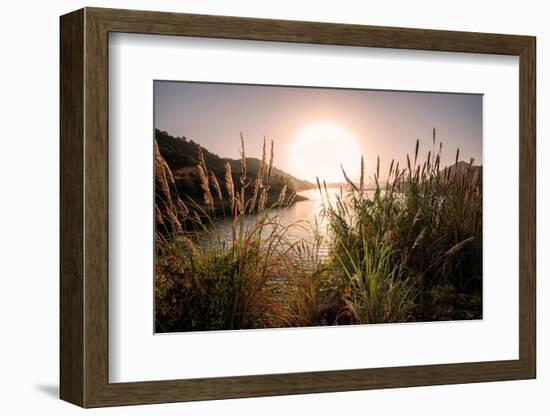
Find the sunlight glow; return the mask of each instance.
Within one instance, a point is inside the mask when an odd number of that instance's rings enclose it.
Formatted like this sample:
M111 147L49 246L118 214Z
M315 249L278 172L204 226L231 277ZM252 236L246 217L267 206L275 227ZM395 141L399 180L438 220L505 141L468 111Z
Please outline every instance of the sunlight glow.
M308 125L297 133L290 150L290 158L292 165L292 172L297 178L315 182L316 177L329 183L344 182L344 178L340 165L343 165L349 177L353 180L359 175L360 167L361 149L353 134L344 127L334 122L323 121Z

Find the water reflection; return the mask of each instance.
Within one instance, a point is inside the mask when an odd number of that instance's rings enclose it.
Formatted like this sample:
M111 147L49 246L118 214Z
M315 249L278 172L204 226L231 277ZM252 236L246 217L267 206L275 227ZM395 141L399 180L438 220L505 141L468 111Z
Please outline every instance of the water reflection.
M297 195L301 196L308 199L296 201L291 207L273 210L272 214L277 216L277 223L281 226L287 226L294 224L289 230L286 235L289 245L300 241L304 241L312 242L316 236L319 240L319 257L326 257L329 249L327 235L327 224L326 220L322 214L324 198L332 203L336 202L336 197L340 192L340 187L329 187L327 190L327 195L321 195L318 189L307 190L298 192ZM216 228L223 241L231 241L232 231L230 220L220 220ZM245 217L245 227L251 227L256 224L257 216L253 214ZM263 234L269 233L273 228L266 226ZM367 191L370 198L370 191Z

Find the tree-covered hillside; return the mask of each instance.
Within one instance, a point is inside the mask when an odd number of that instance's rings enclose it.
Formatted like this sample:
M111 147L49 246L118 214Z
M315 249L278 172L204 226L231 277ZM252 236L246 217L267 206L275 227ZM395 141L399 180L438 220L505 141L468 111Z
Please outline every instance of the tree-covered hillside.
M240 160L222 158L195 142L184 137L175 137L166 132L155 129L155 138L162 156L172 171L178 192L183 199L187 197L200 200L202 193L197 166L199 162L199 146L201 147L207 167L216 177L220 183L224 183L225 167L226 162L230 163L232 170L234 183L240 183ZM299 179L273 166L272 172L271 189L273 196L278 196L280 190L286 185L288 193L313 188L314 184ZM261 161L256 158L246 158L247 176L251 192L260 167Z

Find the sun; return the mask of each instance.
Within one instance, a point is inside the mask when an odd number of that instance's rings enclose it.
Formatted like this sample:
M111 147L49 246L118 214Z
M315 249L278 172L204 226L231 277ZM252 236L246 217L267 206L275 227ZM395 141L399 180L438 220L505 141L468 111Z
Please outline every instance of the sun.
M306 126L297 133L290 149L290 159L294 175L298 178L314 182L316 177L329 183L344 182L341 166L345 169L348 176L353 179L359 175L360 167L361 149L353 134L347 129L338 123L326 121L321 121Z

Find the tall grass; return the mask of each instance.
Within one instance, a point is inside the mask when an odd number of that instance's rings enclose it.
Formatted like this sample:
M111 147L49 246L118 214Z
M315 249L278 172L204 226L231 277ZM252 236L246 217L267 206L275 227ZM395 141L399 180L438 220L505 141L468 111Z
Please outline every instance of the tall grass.
M406 155L407 164L402 169L396 161L391 162L386 181L381 182L379 158L374 175L375 188L374 195L369 197L364 187L364 165L362 161L359 184L355 183L342 171L348 185L346 194L339 195L333 205L325 197L324 215L328 218L334 258L344 278L351 281L347 302L351 310L356 311L354 315L359 322L387 322L409 320L458 319L471 311L473 305L480 309L482 242L481 209L482 205L480 169L472 170L473 160L465 167L459 161L458 149L455 164L444 169L440 168L442 143L435 154L436 135L433 131L433 150L428 151L423 160L419 158L420 146L417 140L413 156ZM464 305L452 305L453 310L442 313L441 309L449 308L450 299L457 294ZM320 193L327 194L326 187L318 183ZM471 317L477 316L477 309Z
M280 190L275 202L268 204L274 153L272 142L269 161L267 161L265 140L260 168L253 184L248 183L244 139L241 138L241 171L238 185L234 184L230 165L226 163L225 182L222 187L214 174L209 171L199 147L198 152L198 171L203 193L203 201L186 200L187 213L182 217L186 230L168 236L158 235L156 247L156 308L157 330L166 331L258 328L286 325L286 315L279 294L281 286L278 282L288 275L288 252L294 248L288 241L289 226L281 225L275 208L285 207L293 200L294 194L287 195L285 186ZM216 218L215 209L216 199L224 207L224 198L229 199L230 212L220 219L231 223L231 236L227 240L224 230L224 222ZM255 213L254 221L248 221L251 213Z
M327 234L304 222L283 225L279 211L292 204L296 194L285 187L272 191L272 174L275 153L272 142L268 152L265 140L259 169L254 179L248 176L244 140L241 135L241 155L240 172L234 176L230 163L226 164L223 178L217 177L208 167L199 146L197 170L203 196L201 200L183 199L168 193L163 223L179 222L156 234L156 327L159 332L418 321L481 318L482 225L481 220L482 201L480 168L474 168L473 159L469 164L459 163L459 151L453 166L441 167L442 143L437 148L434 129L432 149L422 155L418 140L412 154L406 156L406 166L392 160L383 180L379 159L374 174L375 191L366 189L365 167L362 159L359 181L354 183L342 168L346 185L332 203L326 184L318 180L317 184L324 201L322 213L327 223ZM297 228L308 230L310 238L294 239ZM320 247L327 242L331 250L328 257L320 256ZM168 182L157 186L157 191L167 193L170 187ZM225 230L230 223L230 236Z
M310 238L295 242L290 253L286 258L286 280L282 291L285 313L285 323L289 326L306 326L322 324L323 317L319 307L327 298L326 292L330 287L330 283L327 266L320 252L323 237L319 234L318 229L308 229ZM294 224L295 227L308 227L308 224Z

